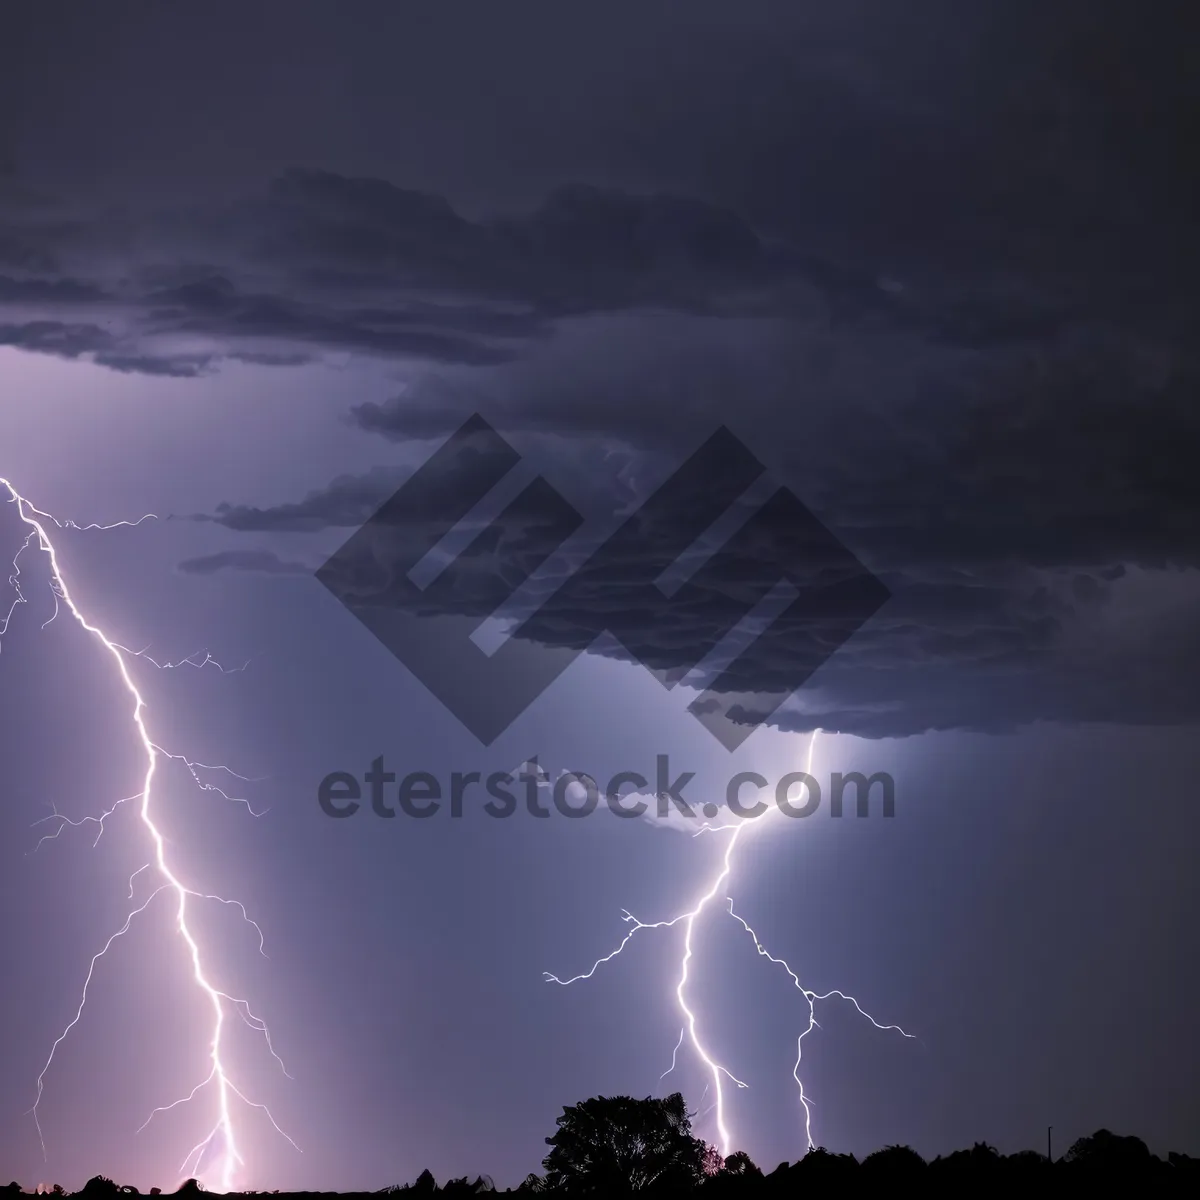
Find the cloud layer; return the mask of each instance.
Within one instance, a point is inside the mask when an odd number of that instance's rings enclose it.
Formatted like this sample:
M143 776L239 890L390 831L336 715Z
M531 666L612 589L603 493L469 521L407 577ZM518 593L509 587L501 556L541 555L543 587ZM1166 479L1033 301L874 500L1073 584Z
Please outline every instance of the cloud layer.
M1180 364L1156 373L1130 352L1086 347L965 362L956 358L946 380L922 360L914 382L897 375L895 393L860 394L853 409L815 399L786 408L776 387L738 395L739 435L887 587L892 597L771 721L793 729L823 728L884 738L938 729L1007 730L1035 720L1172 723L1200 717L1191 677L1200 657L1188 614L1198 592L1200 496L1190 452L1200 439L1191 375ZM712 428L706 403L674 409L672 438L631 381L604 405L600 396L564 385L557 411L533 385L523 408L512 391L511 421L530 461L605 532L684 459L672 446L699 442ZM763 590L779 576L771 544L730 562L669 613L633 604L618 583L641 579L683 518L687 505L632 541L628 556L582 572L520 633L544 645L587 647L600 627L621 635L593 649L644 663L670 678L683 676L728 629L731 592ZM385 501L407 472L393 468L337 481L297 502L261 510L228 505L210 518L231 529L269 535L357 528ZM482 619L502 605L521 572L525 530L495 528L466 556L456 589L439 593L434 608ZM461 382L356 410L351 419L402 443L454 423L469 392ZM797 676L788 655L765 641L740 664L733 715L756 721L771 713L755 696L787 692ZM527 604L545 603L590 553L583 545L535 581ZM821 626L810 621L792 640L801 658ZM468 471L453 483L467 496L479 492ZM593 452L598 440L614 448L615 467ZM426 539L419 511L403 536ZM705 490L719 491L725 467L716 465ZM607 482L607 520L593 481ZM504 430L507 406L486 408ZM768 359L786 377L787 357Z
M5 181L0 189L0 344L128 372L193 377L232 359L271 368L347 354L402 367L403 386L358 400L344 418L377 439L379 466L255 508L231 498L205 519L263 542L184 564L195 575L235 569L294 574L320 558L290 551L285 539L355 529L374 513L426 453L476 411L484 414L583 517L595 544L720 425L726 425L886 585L891 598L772 720L883 737L949 728L1005 729L1036 720L1170 723L1200 718L1194 680L1200 657L1189 619L1200 561L1197 276L1196 75L1186 55L1195 12L1169 4L1138 16L1105 1L1081 6L947 5L930 25L955 31L938 44L884 6L843 6L824 15L778 15L728 48L724 23L702 20L683 39L702 73L629 49L629 70L589 130L591 153L621 157L624 177L675 179L663 190L549 181L542 198L493 217L367 173L285 169L268 186L148 213L51 202ZM675 615L609 611L617 592L583 570L588 547L574 544L528 583L535 606L569 578L571 601L521 631L540 645L581 647L607 622L622 632L593 650L633 658L675 679L724 628L721 595L745 579L708 580ZM446 611L482 618L524 572L530 529L513 527L478 541L455 590L438 593ZM794 677L787 655L766 645L742 660L732 702L749 719ZM646 565L633 547L608 572L639 580ZM404 536L428 540L417 512ZM666 79L678 103L655 108ZM469 469L451 487L474 487Z
M237 204L166 213L95 214L12 204L0 207L0 339L4 345L71 358L86 357L113 370L188 377L213 368L223 359L292 366L322 355L348 352L377 358L480 367L505 362L553 335L556 322L598 314L649 309L712 315L784 313L805 300L814 266L785 247L766 244L737 214L703 201L662 194L638 195L583 185L561 186L528 214L475 221L460 216L446 199L378 180L294 168Z

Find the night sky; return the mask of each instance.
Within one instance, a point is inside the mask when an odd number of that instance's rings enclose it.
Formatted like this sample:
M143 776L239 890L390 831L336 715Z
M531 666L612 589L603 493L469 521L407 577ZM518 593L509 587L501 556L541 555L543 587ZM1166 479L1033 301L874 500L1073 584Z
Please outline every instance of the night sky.
M1200 661L1199 309L1200 103L1195 14L1185 3L638 2L81 5L0 1L0 473L36 507L83 525L159 517L129 529L52 531L73 599L116 642L165 662L208 651L229 672L130 661L159 745L248 778L218 781L240 805L195 786L178 760L161 767L156 811L187 886L243 902L265 945L231 905L193 905L213 978L265 1020L291 1079L231 1009L227 1067L249 1100L266 1104L301 1154L254 1107L236 1106L245 1187L349 1189L484 1172L509 1185L539 1167L560 1109L590 1095L685 1093L702 1137L717 1141L708 1072L679 1039L680 928L643 931L590 980L558 988L621 943L626 908L646 923L673 918L705 893L727 835L690 838L699 822L489 815L469 799L461 816L329 819L316 797L328 773L510 771L535 756L548 772L693 771L688 800L720 802L738 770L774 779L802 767L815 729L814 774L889 772L896 815L775 821L745 839L730 886L736 909L815 992L843 989L903 1038L827 1001L801 1060L815 1143L859 1155L900 1142L929 1157L986 1140L1007 1153L1110 1128L1166 1150L1200 1153L1200 1042L1195 1033ZM761 726L731 753L642 664L681 676L713 626L703 604L670 618L622 614L632 645L592 639L606 593L584 589L537 633L542 651L591 648L485 747L313 577L315 570L474 412L488 420L601 538L723 424L886 586L890 599L789 700L787 657L749 654L738 711ZM131 911L128 877L148 860L135 805L73 828L139 789L144 766L113 659L56 608L44 558L28 550L1 658L0 1177L77 1186L98 1172L144 1188L177 1184L182 1157L214 1124L211 1090L137 1128L206 1077L207 1014L165 899L147 908L97 967L83 1016L56 1052L34 1126L38 1073L77 1005L90 960ZM793 1065L808 1006L715 900L695 926L689 991L712 1053L749 1087L725 1090L733 1142L766 1169L806 1149ZM0 506L3 562L27 534L15 505ZM523 546L500 540L484 563L519 571ZM443 616L481 620L478 595Z

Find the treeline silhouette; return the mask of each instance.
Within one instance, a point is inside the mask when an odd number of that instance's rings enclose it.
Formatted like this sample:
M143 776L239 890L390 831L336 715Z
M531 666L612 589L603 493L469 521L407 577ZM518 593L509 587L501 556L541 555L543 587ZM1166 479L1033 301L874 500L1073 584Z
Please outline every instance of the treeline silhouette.
M847 1185L875 1190L913 1185L927 1192L959 1193L968 1188L1016 1189L1035 1185L1059 1192L1092 1192L1116 1185L1136 1189L1138 1195L1194 1193L1200 1178L1200 1159L1172 1152L1164 1159L1152 1155L1143 1141L1102 1130L1078 1140L1056 1161L1032 1149L1005 1156L985 1142L926 1162L912 1147L891 1144L861 1159L817 1148L766 1173L741 1151L722 1158L715 1148L694 1136L683 1096L678 1093L665 1098L597 1097L563 1109L540 1175L534 1174L502 1194L594 1195L697 1196L704 1200L800 1196L806 1189ZM500 1192L488 1176L454 1178L440 1184L427 1169L415 1181L369 1193L239 1193L246 1196L347 1197L360 1195L467 1196ZM111 1200L139 1193L99 1175L74 1194L92 1200ZM203 1190L193 1178L172 1195L195 1195ZM22 1194L22 1187L14 1182L0 1192L0 1200ZM51 1194L68 1195L56 1185Z

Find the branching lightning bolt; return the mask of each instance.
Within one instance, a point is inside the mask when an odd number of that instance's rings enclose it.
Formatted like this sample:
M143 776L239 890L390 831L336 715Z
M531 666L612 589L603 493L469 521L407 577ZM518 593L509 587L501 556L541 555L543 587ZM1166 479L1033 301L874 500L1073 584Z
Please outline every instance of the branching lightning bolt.
M639 931L683 926L683 948L675 997L684 1022L668 1068L659 1079L674 1071L685 1036L712 1078L704 1091L712 1089L721 1153L727 1157L735 1146L726 1119L724 1080L730 1080L740 1089L749 1086L714 1058L701 1039L697 1015L688 1002L686 993L692 959L695 923L711 902L724 892L729 914L753 939L758 954L784 969L807 1003L808 1023L797 1039L797 1054L792 1074L798 1087L808 1149L814 1146L811 1127L811 1098L806 1094L800 1075L803 1038L819 1025L815 1018L816 1002L836 998L845 1001L876 1028L883 1031L894 1031L906 1038L915 1038L898 1026L882 1024L863 1009L855 998L839 990L817 993L804 987L794 970L785 961L768 954L751 926L733 910L733 900L727 893L734 866L734 856L741 837L754 824L753 820L741 819L735 825L703 825L694 836L706 833L728 834L728 841L717 872L706 890L692 908L670 919L649 923L642 922L624 909L621 917L631 927L614 950L596 961L587 972L564 979L549 973L543 974L546 981L565 986L592 978L598 969L619 955ZM808 746L805 770L811 776L813 755L819 730L813 732Z
M232 1081L222 1056L226 1018L231 1011L264 1038L268 1050L288 1078L292 1078L274 1048L269 1028L244 999L225 992L210 981L203 951L188 922L188 900L207 901L235 908L258 935L259 951L265 955L263 933L240 902L187 887L169 864L166 840L154 820L155 786L163 760L181 763L199 788L245 806L257 816L249 802L204 779L202 772L222 773L243 781L247 779L226 767L198 762L166 751L153 740L146 722L146 703L130 671L130 660L140 660L162 670L188 665L200 669L210 666L231 674L206 651L176 662L159 662L117 642L86 618L71 594L48 529L89 531L139 526L154 515L107 525L61 521L31 504L6 478L0 476L0 489L16 507L21 521L29 530L14 558L9 582L15 598L0 621L0 640L6 634L19 605L27 602L21 586L21 557L35 544L47 559L55 608L44 629L64 610L109 654L132 705L132 723L146 763L140 792L117 801L100 816L71 820L54 810L46 820L58 820L58 827L37 844L57 838L65 828L97 824L97 844L109 820L122 805L139 801L139 815L151 852L150 860L129 877L129 900L135 900L135 882L143 872L152 871L160 883L137 905L89 963L77 1011L52 1045L37 1081L37 1096L31 1111L45 1158L46 1148L39 1112L46 1078L60 1046L82 1018L98 962L160 895L167 893L174 901L175 927L185 945L195 985L212 1010L208 1074L187 1095L153 1110L141 1128L145 1128L156 1115L184 1105L210 1086L216 1093L216 1119L208 1134L190 1150L180 1171L199 1174L208 1151L219 1144L220 1152L212 1185L223 1192L233 1191L237 1169L244 1164L232 1106L233 1098L264 1113L273 1128L299 1151L294 1141L283 1131L265 1106L249 1099Z

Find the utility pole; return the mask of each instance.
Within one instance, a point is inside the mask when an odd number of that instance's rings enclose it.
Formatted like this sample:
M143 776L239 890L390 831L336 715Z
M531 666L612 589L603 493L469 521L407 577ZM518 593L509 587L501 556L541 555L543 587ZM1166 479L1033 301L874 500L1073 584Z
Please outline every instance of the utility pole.
M1052 1145L1051 1135L1053 1126L1048 1126L1047 1135L1047 1157L1049 1162L1053 1164Z

